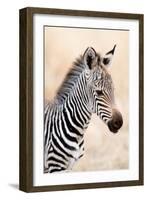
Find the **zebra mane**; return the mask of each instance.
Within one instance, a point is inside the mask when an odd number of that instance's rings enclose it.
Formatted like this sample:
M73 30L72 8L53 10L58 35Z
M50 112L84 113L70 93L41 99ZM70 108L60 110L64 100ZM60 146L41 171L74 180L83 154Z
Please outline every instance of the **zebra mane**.
M78 79L80 74L82 73L85 68L84 62L83 60L83 56L79 56L81 57L77 58L75 62L74 62L72 67L67 74L64 80L63 81L63 82L58 90L56 97L56 101L59 103L63 103L66 98L67 98L69 94L72 90L74 86L77 82L77 78Z

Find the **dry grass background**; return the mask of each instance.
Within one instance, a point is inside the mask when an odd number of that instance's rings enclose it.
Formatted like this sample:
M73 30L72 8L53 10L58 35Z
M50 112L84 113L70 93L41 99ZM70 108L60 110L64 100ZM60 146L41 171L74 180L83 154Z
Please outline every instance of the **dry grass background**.
M129 51L129 31L110 30L86 29L68 28L64 28L46 27L45 30L45 100L48 101L52 100L56 94L57 91L64 78L71 67L73 62L79 55L84 53L85 49L89 46L91 46L96 49L97 52L104 54L113 48L114 44L117 44L116 50L113 62L112 67L109 69L113 79L115 88L115 97L118 108L122 113L124 122L123 126L117 134L111 133L103 122L94 114L88 128L85 134L85 154L75 165L72 171L108 170L121 169L125 169L129 167L129 123L128 102L129 93L128 89Z

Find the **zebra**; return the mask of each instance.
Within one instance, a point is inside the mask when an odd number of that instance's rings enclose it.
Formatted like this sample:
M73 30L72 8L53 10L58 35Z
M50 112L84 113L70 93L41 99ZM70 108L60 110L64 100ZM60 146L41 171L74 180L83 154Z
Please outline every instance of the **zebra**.
M75 163L77 161L84 155L84 133L88 126L89 125L92 114L95 113L99 116L108 127L109 130L116 134L121 127L123 123L122 115L116 107L114 95L114 87L112 79L110 74L107 68L111 65L115 50L116 44L112 50L108 52L103 56L95 51L94 47L88 47L85 51L83 55L76 59L72 67L69 71L59 89L53 101L48 103L45 108L44 113L44 173L48 173L68 171L72 170Z

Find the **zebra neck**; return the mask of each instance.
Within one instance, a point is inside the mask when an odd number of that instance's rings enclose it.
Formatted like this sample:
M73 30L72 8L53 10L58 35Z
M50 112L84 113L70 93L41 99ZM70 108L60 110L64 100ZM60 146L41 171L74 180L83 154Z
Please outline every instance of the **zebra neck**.
M73 122L76 127L78 127L81 132L87 128L91 118L92 113L89 110L89 101L87 93L87 86L85 78L81 75L79 79L75 85L75 86L68 96L64 104L64 112L68 113L68 117L69 116L71 121Z

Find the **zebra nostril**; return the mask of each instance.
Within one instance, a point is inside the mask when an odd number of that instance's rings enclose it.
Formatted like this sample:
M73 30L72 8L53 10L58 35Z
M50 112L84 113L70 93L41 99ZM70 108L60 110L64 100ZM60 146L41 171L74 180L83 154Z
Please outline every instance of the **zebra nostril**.
M122 125L122 124L121 120L115 120L113 123L114 128L115 128L119 129Z

